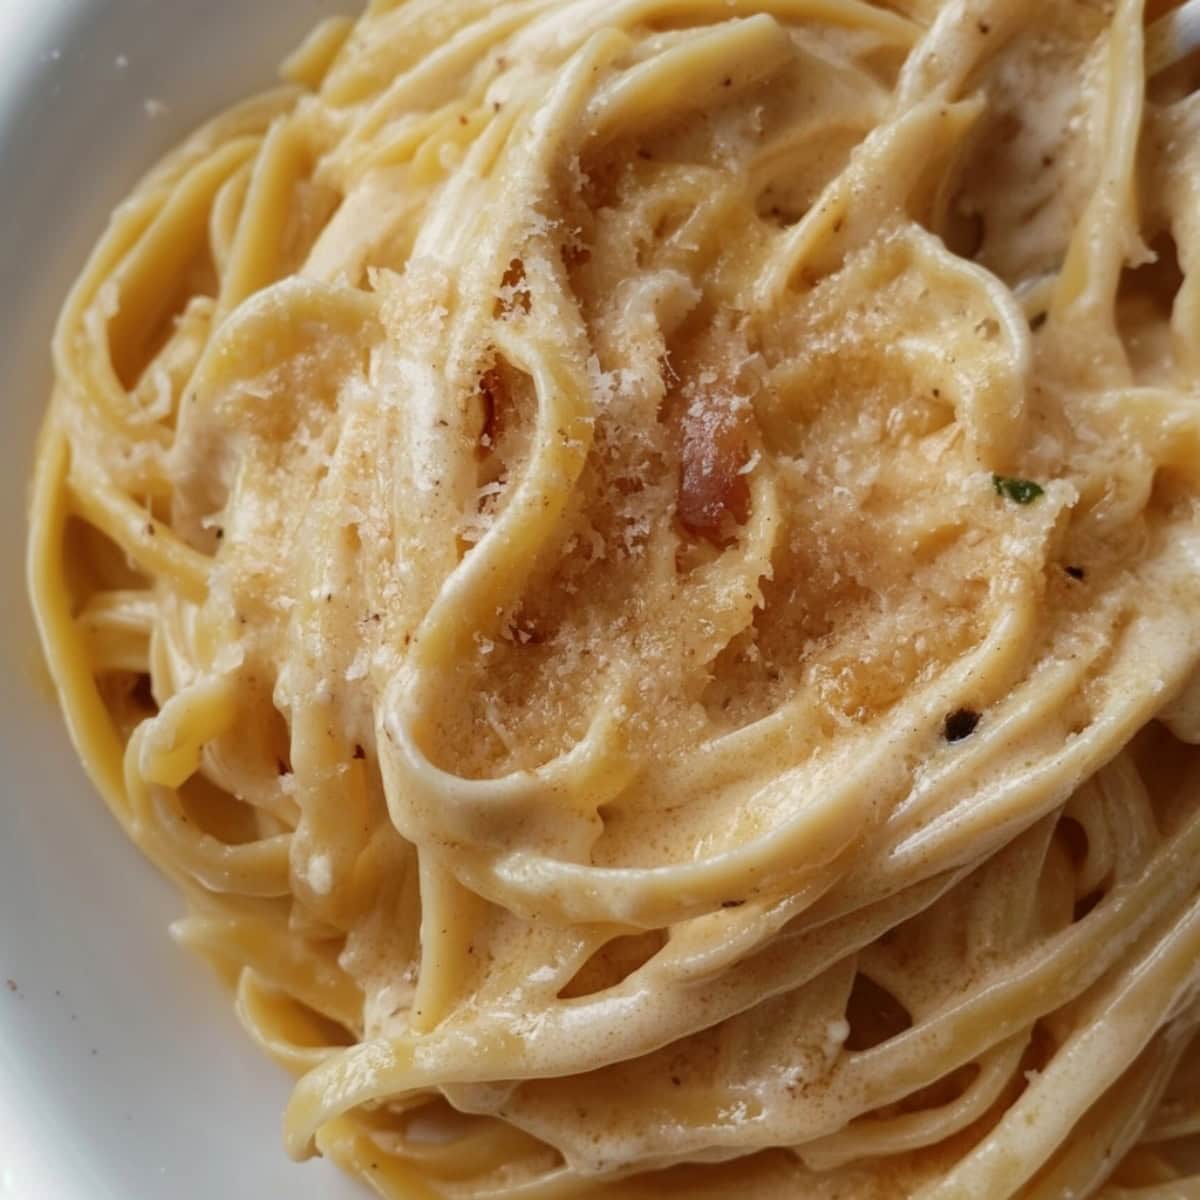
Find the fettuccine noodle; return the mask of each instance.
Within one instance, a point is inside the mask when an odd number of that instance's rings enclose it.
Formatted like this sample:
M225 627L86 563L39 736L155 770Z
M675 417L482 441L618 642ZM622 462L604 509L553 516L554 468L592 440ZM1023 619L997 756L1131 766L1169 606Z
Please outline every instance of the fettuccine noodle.
M57 384L37 456L28 572L43 642L76 748L126 833L187 895L175 936L219 966L252 1040L298 1077L284 1124L290 1154L329 1156L385 1197L1141 1197L1195 1196L1200 1115L1200 268L1200 56L1184 37L1195 6L1050 0L372 0L359 21L326 20L284 67L285 85L217 117L156 167L117 211L64 308L54 343Z

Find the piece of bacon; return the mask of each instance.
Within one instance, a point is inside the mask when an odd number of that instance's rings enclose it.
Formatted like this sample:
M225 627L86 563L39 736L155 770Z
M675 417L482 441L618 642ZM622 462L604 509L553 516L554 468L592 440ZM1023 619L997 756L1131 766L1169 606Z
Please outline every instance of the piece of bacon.
M749 457L749 437L753 414L750 404L727 395L705 393L695 396L683 412L681 435L681 469L676 512L682 525L691 534L721 546L731 538L731 523L744 524L749 518L750 492L747 477L741 472Z
M479 391L482 408L482 423L479 438L478 454L484 458L493 451L503 430L505 412L511 402L506 381L500 367L493 365L480 376Z
M526 278L524 263L520 258L514 258L510 262L501 280L501 292L497 299L497 315L507 316L518 310L528 315L532 307L532 297Z

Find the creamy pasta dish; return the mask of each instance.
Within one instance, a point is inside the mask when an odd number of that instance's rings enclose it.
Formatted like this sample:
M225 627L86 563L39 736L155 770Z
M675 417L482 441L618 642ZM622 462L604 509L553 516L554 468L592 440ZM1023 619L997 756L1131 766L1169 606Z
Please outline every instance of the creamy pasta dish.
M42 640L76 749L126 833L187 897L174 936L217 966L250 1039L296 1076L283 1127L291 1156L327 1155L382 1196L554 1200L561 1197L1191 1197L1200 1185L1200 314L1200 13L1198 5L1108 0L372 0L359 20L327 19L283 66L284 84L218 116L152 169L117 210L64 307L54 340L55 388L36 458L28 573Z

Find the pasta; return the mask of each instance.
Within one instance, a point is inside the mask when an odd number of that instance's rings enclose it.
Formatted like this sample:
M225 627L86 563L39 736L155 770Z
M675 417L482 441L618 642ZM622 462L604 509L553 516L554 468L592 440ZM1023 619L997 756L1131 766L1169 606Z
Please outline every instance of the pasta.
M1156 1197L1196 1195L1200 1104L1200 61L1196 4L1004 0L371 0L359 21L325 20L284 67L284 85L215 118L151 171L116 212L64 308L54 341L56 388L36 456L28 574L42 640L75 746L123 829L188 899L174 935L217 965L252 1041L298 1077L284 1124L290 1154L329 1156L384 1197Z

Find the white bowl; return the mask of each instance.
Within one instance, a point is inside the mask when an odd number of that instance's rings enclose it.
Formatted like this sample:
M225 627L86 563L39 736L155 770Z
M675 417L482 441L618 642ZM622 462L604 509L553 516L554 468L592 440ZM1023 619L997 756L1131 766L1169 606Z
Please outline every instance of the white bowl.
M0 0L0 343L6 425L0 444L0 535L7 580L0 601L0 950L0 1197L4 1200L268 1200L349 1200L364 1194L325 1163L294 1166L282 1153L279 1124L290 1081L242 1036L223 990L206 967L172 945L166 929L181 902L126 841L75 762L40 662L22 579L26 496L33 444L50 385L48 342L57 309L110 211L153 160L210 113L273 81L276 64L320 16L361 7L346 0Z

